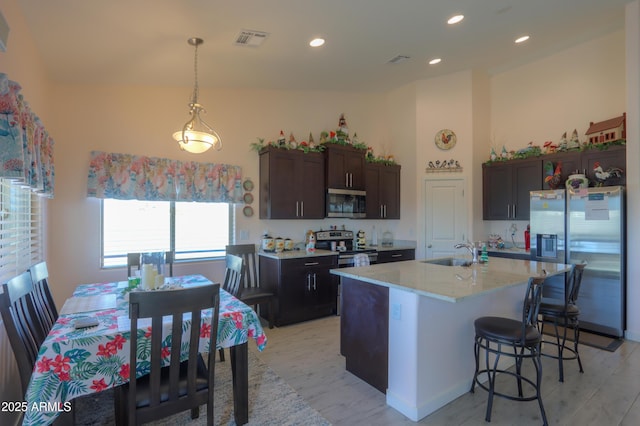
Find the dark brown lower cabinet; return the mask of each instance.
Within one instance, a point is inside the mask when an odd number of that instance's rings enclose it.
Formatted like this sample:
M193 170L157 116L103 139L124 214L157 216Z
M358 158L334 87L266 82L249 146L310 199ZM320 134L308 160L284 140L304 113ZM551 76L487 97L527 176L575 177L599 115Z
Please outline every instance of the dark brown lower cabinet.
M388 386L388 363L389 303L389 288L371 284L349 278L342 277L341 284L342 290L342 307L340 321L340 350L346 361L346 369L385 394Z
M337 268L337 255L323 256L313 256L288 259L276 259L268 256L260 255L260 268L261 286L275 293L277 297L274 319L277 326L295 323L335 314L337 309L337 286L338 278L330 273L330 268Z
M377 263L385 263L410 260L415 260L415 249L398 249L396 250L378 250Z

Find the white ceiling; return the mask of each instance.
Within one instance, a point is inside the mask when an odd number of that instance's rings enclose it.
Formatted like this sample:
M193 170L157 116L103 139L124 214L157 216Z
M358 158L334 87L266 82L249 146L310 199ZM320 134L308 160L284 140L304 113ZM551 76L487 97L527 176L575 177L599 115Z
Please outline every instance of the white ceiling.
M220 0L19 0L20 5L51 78L55 81L92 84L192 86L194 49L186 43L189 37L198 36L206 41L199 49L199 82L201 87L370 91L388 90L413 81L468 69L484 69L491 73L512 67L624 27L624 5L631 0L246 0L242 1ZM262 31L271 34L260 47L235 46L234 42L242 29ZM446 25L446 19L459 12L465 15L464 22L454 26ZM307 43L316 35L327 39L323 47L312 50ZM398 64L388 64L389 60L398 55L408 55L412 59ZM523 34L531 34L531 40L516 46L512 40ZM426 62L433 57L442 57L442 63L430 67ZM559 64L579 69L586 64Z

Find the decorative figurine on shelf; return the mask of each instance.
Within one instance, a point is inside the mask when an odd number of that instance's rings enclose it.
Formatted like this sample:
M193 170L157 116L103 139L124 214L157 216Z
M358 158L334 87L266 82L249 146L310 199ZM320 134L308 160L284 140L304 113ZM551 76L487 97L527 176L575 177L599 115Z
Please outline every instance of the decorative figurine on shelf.
M578 136L577 129L574 129L571 138L568 143L568 149L572 149L579 148L580 146L580 142Z
M554 153L557 151L558 147L559 146L552 141L545 141L543 145L544 153L547 154Z
M281 129L279 136L277 140L277 145L280 147L284 147L286 144L286 139L284 134L282 130Z
M368 147L366 153L366 159L370 162L372 162L375 158L375 156L373 152L373 148L372 147Z
M308 143L310 148L314 149L316 145L315 144L313 136L311 132L310 131Z
M291 131L289 138L289 147L292 149L296 149L298 146L296 139L292 132Z
M508 153L504 145L503 145L501 153L501 158L504 160L508 159L509 154Z
M338 128L338 132L342 132L345 136L349 134L349 131L344 114L341 114L339 119Z
M604 171L599 162L595 162L593 170L594 170L595 179L597 182L597 186L606 186L610 184L612 180L620 178L623 176L624 172L622 169L615 167L611 167Z
M568 133L564 132L561 137L560 141L558 145L558 150L563 151L567 150L568 149L568 145L567 134Z
M497 159L497 155L493 147L492 146L490 153L490 157L491 161L495 161Z
M314 253L316 249L315 248L315 243L316 241L314 232L312 230L308 230L306 234L306 252L309 253Z
M322 144L326 143L328 139L329 133L325 131L322 131L320 134L320 139L319 143Z
M559 189L562 185L561 166L561 162L558 162L554 171L553 167L553 163L551 161L547 161L544 165L544 169L546 177L545 178L545 183L547 183L551 189Z

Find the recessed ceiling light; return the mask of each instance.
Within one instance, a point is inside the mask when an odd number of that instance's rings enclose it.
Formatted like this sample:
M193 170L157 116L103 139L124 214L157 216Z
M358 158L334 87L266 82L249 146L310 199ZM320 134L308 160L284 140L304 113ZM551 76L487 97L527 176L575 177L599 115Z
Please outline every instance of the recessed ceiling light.
M529 40L530 36L526 35L520 37L515 40L515 43L522 43L528 40Z
M434 65L440 63L442 59L440 58L435 58L433 59L428 62L430 66L431 65Z
M464 19L464 15L460 15L455 15L448 19L447 23L451 25L456 24L460 22Z
M325 41L323 38L316 38L312 40L311 40L309 44L312 47L318 47L324 45Z

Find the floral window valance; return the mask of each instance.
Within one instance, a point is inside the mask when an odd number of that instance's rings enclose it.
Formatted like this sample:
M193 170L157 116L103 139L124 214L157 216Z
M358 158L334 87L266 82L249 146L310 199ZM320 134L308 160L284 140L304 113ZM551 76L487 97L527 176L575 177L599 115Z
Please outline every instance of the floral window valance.
M21 86L17 83L8 79L6 74L0 72L0 176L30 187L35 191L43 194L49 197L53 197L54 189L54 172L53 149L54 141L48 134L39 118L31 110L21 93Z
M88 178L88 196L100 198L131 199L158 201L234 202L240 202L242 197L241 180L241 167L223 164L189 162L160 158L93 151L91 155Z

